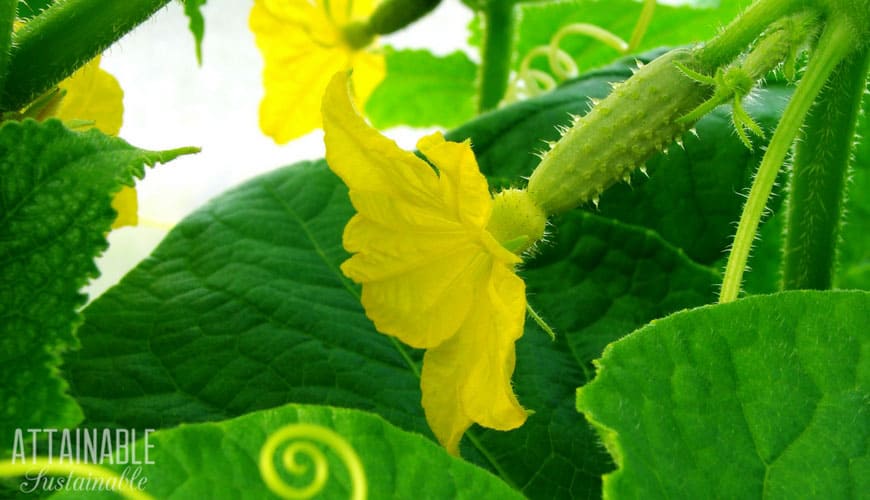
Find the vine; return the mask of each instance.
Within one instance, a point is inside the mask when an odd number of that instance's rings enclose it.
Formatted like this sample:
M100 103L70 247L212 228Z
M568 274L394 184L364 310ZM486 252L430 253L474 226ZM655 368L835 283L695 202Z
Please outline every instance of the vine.
M816 48L812 55L805 73L786 108L759 167L738 225L726 266L719 302L729 302L737 299L741 287L742 279L751 247L777 175L790 148L793 143L810 108L836 67L853 48L853 33L847 24L839 19L830 19L826 25Z

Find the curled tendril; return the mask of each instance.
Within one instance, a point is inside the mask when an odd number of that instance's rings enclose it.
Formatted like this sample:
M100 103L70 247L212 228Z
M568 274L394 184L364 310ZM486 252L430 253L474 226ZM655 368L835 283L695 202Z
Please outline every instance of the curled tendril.
M152 496L123 481L121 477L108 469L94 464L62 462L41 457L33 460L28 460L22 463L13 463L10 459L0 461L0 478L13 478L32 473L35 469L48 475L65 475L72 474L79 477L92 478L105 481L106 483L114 482L116 486L113 490L121 496L130 500L155 500Z
M339 435L326 427L310 424L290 424L270 435L261 449L259 460L259 467L262 478L271 491L286 499L310 499L320 493L325 486L329 476L329 465L325 454L317 444L328 447L336 453L350 473L352 494L352 500L364 500L367 495L367 482L362 464L354 449ZM295 476L305 475L313 464L314 476L308 485L300 488L287 484L281 477L275 465L275 459L281 446L289 442L280 455L281 463L286 472ZM300 464L298 460L302 456L307 457L312 464Z
M568 35L581 35L589 37L615 49L620 54L625 54L638 47L649 26L656 4L656 0L645 0L640 16L636 24L629 43L613 33L599 26L587 23L573 23L559 29L547 45L538 46L529 51L522 60L518 71L511 83L504 101L511 102L526 97L532 97L556 88L557 81L563 81L577 76L579 72L577 65L571 55L559 47L562 41ZM545 72L530 68L534 58L546 57L549 68L555 78Z

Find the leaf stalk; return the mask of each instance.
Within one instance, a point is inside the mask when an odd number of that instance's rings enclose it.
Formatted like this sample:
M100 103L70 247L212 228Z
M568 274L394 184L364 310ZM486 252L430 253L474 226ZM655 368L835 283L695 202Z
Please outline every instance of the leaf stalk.
M719 302L724 303L736 300L740 290L743 274L757 229L778 173L792 144L796 138L807 113L835 68L853 48L853 33L843 20L834 18L828 21L808 65L806 72L786 108L760 165L741 216L726 267Z
M866 86L870 52L866 47L859 56L846 58L834 71L829 84L822 91L809 113L801 140L796 146L789 194L786 238L783 255L783 289L830 289L833 285L836 251L845 198L850 160L861 103Z
M170 0L67 0L62 2L57 2L21 27L13 36L7 77L0 99L3 111L17 111L56 85L165 5Z

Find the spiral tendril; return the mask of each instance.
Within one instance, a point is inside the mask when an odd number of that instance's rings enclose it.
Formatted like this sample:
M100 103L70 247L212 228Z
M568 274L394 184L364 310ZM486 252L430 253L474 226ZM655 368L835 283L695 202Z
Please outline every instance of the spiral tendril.
M561 40L570 35L583 35L594 39L614 49L620 54L626 54L638 47L649 26L656 4L656 0L645 0L640 16L636 24L629 43L613 33L599 26L587 23L573 23L559 29L547 45L538 46L529 51L521 61L519 69L511 82L505 98L505 102L512 102L528 97L532 97L551 90L560 82L577 76L579 72L577 65L569 53L560 48ZM545 72L531 68L531 63L534 59L542 56L546 58L550 71L556 78Z
M351 481L351 499L356 500L364 500L367 496L367 483L362 463L354 450L343 437L328 428L312 424L289 424L270 435L261 449L259 460L259 467L262 479L272 492L286 499L310 499L319 494L326 485L329 475L329 463L323 451L315 443L325 446L333 450L348 470ZM294 476L306 475L313 466L313 478L305 487L298 487L287 484L281 477L275 465L275 458L281 446L289 442L280 455L280 462L285 471ZM300 457L308 457L310 464L298 462Z

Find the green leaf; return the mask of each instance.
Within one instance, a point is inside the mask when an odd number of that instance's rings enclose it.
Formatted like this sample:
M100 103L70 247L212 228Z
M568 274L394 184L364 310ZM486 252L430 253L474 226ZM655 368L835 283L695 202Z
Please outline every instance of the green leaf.
M141 467L141 477L147 478L145 491L156 498L262 499L275 497L261 478L258 467L261 451L268 438L286 426L301 424L331 431L350 448L361 466L369 498L447 498L468 499L491 498L507 499L523 497L486 471L449 455L437 445L421 436L401 430L375 415L353 410L316 406L287 405L275 409L252 413L232 420L183 426L149 435L149 458L155 464L138 466L119 464L111 466L119 475L126 467L131 472ZM328 470L326 482L315 498L351 498L354 491L347 460L319 435L307 429L301 429L298 438L279 439L280 445L273 457L273 465L286 485L301 489L313 483L313 455L300 450L296 457L305 467L304 472L295 476L285 469L280 458L287 446L296 443L313 445L327 461ZM118 498L107 492L66 492L50 497L54 499L75 498ZM135 444L141 459L145 444L141 440Z
M348 256L341 246L341 232L352 211L343 186L320 164L303 164L262 177L222 196L181 223L151 257L87 309L81 352L67 357L66 371L91 425L167 427L182 422L219 420L288 402L330 404L375 411L398 426L430 435L420 408L419 380L414 376L421 355L375 332L358 304L357 288L343 278L337 266ZM509 433L473 430L462 447L463 456L494 471L526 493L544 497L582 493L598 496L599 476L609 464L586 427L576 425L573 390L588 379L589 363L609 342L660 316L712 301L717 277L647 230L576 211L555 222L550 241L523 269L531 303L559 333L555 345L529 320L525 337L517 344L516 390L522 402L536 412L522 429ZM597 73L551 95L493 113L451 134L456 139L470 138L492 183L515 177L532 156L525 147L556 128L572 109L585 106L584 93L604 93L609 81L630 74L625 63L609 73ZM726 142L716 157L731 161L744 147ZM732 185L719 189L733 195Z
M734 231L733 224L740 216L743 199L735 194L747 189L763 152L762 143L749 152L733 132L728 107L724 105L700 121L696 127L699 138L688 132L682 139L685 150L676 144L669 146L669 155L657 155L647 162L648 177L638 172L632 176L631 183L613 186L602 195L597 210L594 206L586 207L597 214L655 230L669 242L682 249L697 262L715 266L729 244ZM544 141L555 141L561 136L555 125L569 125L569 114L584 115L589 109L589 98L603 98L610 90L609 84L629 77L636 57L630 57L600 70L590 72L560 87L553 93L528 100L478 118L447 135L450 140L471 139L481 168L498 187L516 185L519 177L528 177L540 159L532 153L546 148ZM757 98L747 103L746 109L768 132L773 130L791 91L782 82L774 81L768 87L757 91ZM636 56L641 61L649 61L662 51Z
M356 288L342 276L337 266L349 256L341 247L342 228L353 213L344 185L321 163L295 165L252 181L216 199L177 226L155 253L85 311L86 322L80 331L82 351L68 355L65 370L91 426L166 427L185 422L219 420L290 402L338 405L376 412L400 427L431 436L422 413L417 371L421 355L376 332L361 308ZM518 344L516 384L520 400L536 412L522 429L509 433L475 431L464 442L463 455L497 472L525 493L544 496L567 492L565 485L547 483L546 477L573 476L574 490L597 495L599 478L607 463L588 428L575 425L574 388L586 380L587 366L606 343L667 312L712 301L715 275L692 262L651 233L577 211L561 220L551 242L523 272L532 302L558 331L560 341L554 344L530 321L526 335ZM602 306L611 313L590 313ZM578 291L564 297L564 290Z
M201 9L205 5L208 0L181 0L184 5L184 11L189 20L189 29L194 36L196 55L198 64L202 65L202 41L204 36L205 24Z
M7 122L0 127L0 354L0 435L12 437L14 428L57 428L75 425L83 417L78 406L66 393L66 383L58 376L59 354L76 345L75 328L80 321L78 310L87 300L78 290L90 279L99 275L92 259L107 247L105 236L116 216L111 204L113 193L144 175L144 166L167 161L190 150L154 152L137 149L120 140L94 130L84 133L70 132L55 119L43 123L27 120L23 122Z
M598 497L598 476L610 466L590 429L577 423L574 389L591 379L593 359L597 358L607 344L646 323L675 311L711 302L718 279L712 271L691 262L683 253L662 241L654 232L622 224L580 211L573 211L554 221L550 244L542 247L538 256L525 265L524 278L530 303L556 331L557 339L554 343L528 319L525 336L517 345L517 368L513 381L520 401L535 412L523 427L509 433L481 430L479 439L489 453L499 458L500 465L525 494L537 498Z
M867 313L870 308L870 294L863 292L819 292L799 291L756 297L675 314L640 330L608 347L598 365L596 380L578 391L578 407L596 427L620 468L605 477L605 498L706 498L713 492L720 498L855 498L870 490L870 463L866 451L870 438L870 366L866 357L870 347Z
M399 125L406 125L418 127L440 126L453 127L475 116L476 66L463 52L456 51L446 56L436 56L426 50L397 50L386 46L387 76L370 97L366 104L366 114L374 126L381 129Z
M536 47L548 45L559 29L573 23L589 23L606 29L628 41L641 12L642 2L627 0L561 0L553 2L541 2L521 3L519 7L521 13L518 27L517 52L517 68L523 57ZM641 43L634 51L648 50L656 47L681 45L706 40L716 34L717 30L733 19L748 2L732 1L721 2L719 7L703 8L657 5L653 18ZM620 55L615 50L594 39L578 35L571 35L563 39L560 48L570 54L581 72L607 63ZM542 64L541 69L548 68ZM543 62L543 58L535 60Z
M415 375L421 355L376 332L360 307L356 287L342 276L337 266L349 256L341 247L342 228L353 213L344 186L320 163L301 164L255 179L211 202L177 226L151 257L85 311L81 351L67 356L65 369L90 425L166 427L180 423L223 419L289 402L337 405L376 412L397 426L430 435L420 407L419 381ZM599 496L599 477L609 465L589 429L577 423L573 391L590 378L591 360L600 355L603 346L650 321L680 309L711 302L718 277L648 229L611 220L590 212L572 211L554 222L548 243L522 269L531 303L558 332L555 344L530 320L517 349L516 391L521 402L535 412L524 427L509 433L473 429L463 443L462 456L491 470L529 496ZM604 94L610 81L630 75L626 63L587 76L553 94L494 112L450 134L453 139L470 138L492 185L514 182L535 163L530 147L564 121L569 111L585 109L585 96ZM750 176L746 151L737 138L721 132L715 148L703 150L723 164L678 163L667 171L684 176L684 169L721 169L738 172L718 177L708 196L735 196L730 176ZM734 216L713 211L714 205L686 206L679 200L652 208L723 222L720 237L724 248ZM710 124L731 127L723 113ZM624 204L638 203L637 198L625 198Z

